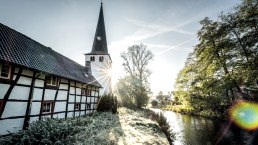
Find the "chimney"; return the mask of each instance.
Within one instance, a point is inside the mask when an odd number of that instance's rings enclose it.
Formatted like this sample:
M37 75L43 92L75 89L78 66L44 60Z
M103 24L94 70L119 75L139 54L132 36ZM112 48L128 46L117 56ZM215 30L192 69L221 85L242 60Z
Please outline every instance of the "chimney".
M86 61L86 67L85 65L86 69L86 73L91 75L92 74L91 69L91 62L90 61Z

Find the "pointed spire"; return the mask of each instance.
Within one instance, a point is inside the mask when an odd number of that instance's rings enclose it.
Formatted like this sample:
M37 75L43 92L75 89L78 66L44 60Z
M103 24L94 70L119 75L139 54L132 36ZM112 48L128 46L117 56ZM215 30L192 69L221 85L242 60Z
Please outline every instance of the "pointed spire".
M107 42L106 38L105 27L104 21L103 8L103 4L101 1L101 6L99 16L98 22L97 26L94 40L93 44L92 51L91 53L100 54L108 54Z

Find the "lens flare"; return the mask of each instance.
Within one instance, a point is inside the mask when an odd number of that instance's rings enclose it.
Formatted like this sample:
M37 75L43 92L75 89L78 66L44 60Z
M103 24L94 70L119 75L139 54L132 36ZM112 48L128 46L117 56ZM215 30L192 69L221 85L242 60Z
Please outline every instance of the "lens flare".
M230 110L230 114L232 121L240 127L247 130L254 130L258 128L258 104L249 102L242 101L238 101Z

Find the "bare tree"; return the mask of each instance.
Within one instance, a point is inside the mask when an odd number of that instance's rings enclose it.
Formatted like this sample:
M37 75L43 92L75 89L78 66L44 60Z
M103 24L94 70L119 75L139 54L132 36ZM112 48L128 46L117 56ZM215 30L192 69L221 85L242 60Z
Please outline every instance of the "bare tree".
M121 56L123 60L123 65L126 72L131 78L132 81L129 83L134 87L130 87L133 89L131 94L133 97L137 107L140 108L148 102L148 96L149 88L148 77L149 77L151 73L147 66L154 56L150 50L148 50L146 46L142 44L138 45L134 45L128 48L127 52L122 52Z

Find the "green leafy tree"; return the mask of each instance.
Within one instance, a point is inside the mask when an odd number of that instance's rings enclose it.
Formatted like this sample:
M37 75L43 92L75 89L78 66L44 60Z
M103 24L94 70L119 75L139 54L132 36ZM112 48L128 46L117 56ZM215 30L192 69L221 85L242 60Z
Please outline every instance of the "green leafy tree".
M178 102L183 106L194 108L196 112L206 110L211 110L220 112L224 112L229 105L237 99L258 100L258 96L252 95L252 91L258 91L257 81L258 71L258 4L258 0L242 0L242 3L235 8L232 12L220 15L218 20L213 21L208 18L204 18L200 23L201 27L197 34L199 42L194 48L193 52L189 54L184 67L178 74L175 85L176 92L174 97L178 97Z

